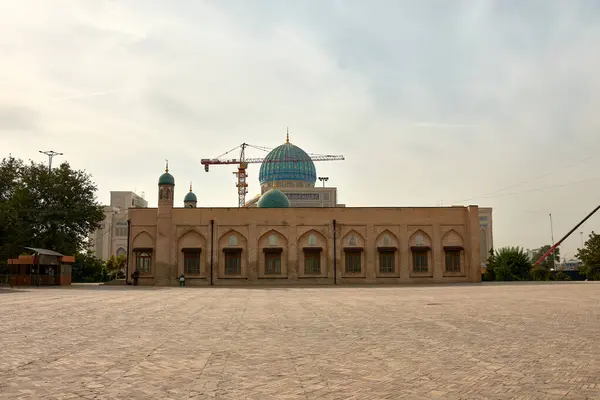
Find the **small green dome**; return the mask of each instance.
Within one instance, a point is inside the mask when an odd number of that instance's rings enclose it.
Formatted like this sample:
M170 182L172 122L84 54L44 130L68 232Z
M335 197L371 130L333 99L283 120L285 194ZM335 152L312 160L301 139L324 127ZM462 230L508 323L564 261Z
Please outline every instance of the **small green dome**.
M166 172L160 176L158 183L160 185L170 185L174 186L175 184L174 178L170 173Z
M197 197L192 191L188 192L184 198L184 202L197 202Z
M259 200L257 204L257 208L289 208L290 204L289 200L285 194L277 189L273 188L262 195Z

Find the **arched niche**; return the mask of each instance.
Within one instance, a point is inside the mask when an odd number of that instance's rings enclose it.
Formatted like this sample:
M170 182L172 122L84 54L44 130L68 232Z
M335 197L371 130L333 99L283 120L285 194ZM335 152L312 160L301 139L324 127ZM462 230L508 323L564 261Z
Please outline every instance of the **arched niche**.
M433 265L432 242L430 236L424 231L419 229L410 236L409 241L409 248L410 252L409 261L409 266L410 276L421 277L433 277Z
M343 236L342 242L344 247L360 247L364 248L365 242L363 236L356 231L352 230L347 233Z
M178 276L182 273L187 276L206 276L207 264L209 261L210 252L206 249L206 238L199 232L195 230L189 230L180 236L177 244Z
M451 229L443 236L442 241L442 245L445 247L463 247L463 239L461 235L453 229Z
M343 276L358 277L365 277L366 275L365 250L364 252L365 241L364 237L354 230L351 230L343 236L342 241L343 248L342 263L342 270Z
M131 242L132 248L132 260L127 263L131 265L133 270L137 270L142 276L152 276L154 256L153 252L154 248L154 239L147 231L142 231L135 236Z
M375 260L376 276L395 276L399 275L400 266L399 249L399 241L396 235L386 229L377 236L376 240L377 252L377 256Z
M146 231L142 231L135 236L132 241L132 246L134 249L137 248L153 248L154 246L154 240L152 236L147 232Z
M424 230L419 229L410 236L409 241L409 246L411 247L415 247L422 246L431 247L432 245L431 239L429 235L423 231Z
M215 255L218 263L218 276L220 279L235 278L245 278L247 275L247 241L246 237L236 230L232 229L225 233L219 238L218 245L218 250Z
M126 251L123 247L119 247L116 252L116 256L118 257L122 256L126 256Z
M276 230L270 230L259 237L258 242L259 251L258 258L258 278L287 277L288 255L288 240L282 233Z
M448 275L452 276L459 275L464 275L466 265L465 264L465 257L463 237L453 229L450 229L442 238L442 244L444 252L443 267L444 275Z
M328 260L328 245L327 238L321 233L315 230L309 230L298 237L298 252L297 256L298 264L298 276L309 276L326 277L329 271Z

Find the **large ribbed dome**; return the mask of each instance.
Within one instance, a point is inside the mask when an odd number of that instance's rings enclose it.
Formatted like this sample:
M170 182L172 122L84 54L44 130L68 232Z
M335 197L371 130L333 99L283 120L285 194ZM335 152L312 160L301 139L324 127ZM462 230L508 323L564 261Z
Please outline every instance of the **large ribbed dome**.
M259 177L260 184L270 183L277 181L303 181L314 185L317 177L314 163L308 154L300 148L286 141L286 143L275 148L267 155L261 166Z

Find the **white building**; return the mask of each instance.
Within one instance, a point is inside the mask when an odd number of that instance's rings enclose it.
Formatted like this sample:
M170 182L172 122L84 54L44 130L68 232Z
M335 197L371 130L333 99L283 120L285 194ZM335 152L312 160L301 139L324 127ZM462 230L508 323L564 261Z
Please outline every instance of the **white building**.
M101 224L100 229L89 236L89 249L94 252L96 257L104 261L108 260L112 256L127 255L128 213L128 208L148 208L148 203L145 199L133 192L127 191L111 191L111 196L110 205L104 206L104 211L105 217Z
M480 207L479 210L480 238L480 258L482 265L482 269L485 269L490 250L494 248L493 243L493 232L492 209L491 207Z

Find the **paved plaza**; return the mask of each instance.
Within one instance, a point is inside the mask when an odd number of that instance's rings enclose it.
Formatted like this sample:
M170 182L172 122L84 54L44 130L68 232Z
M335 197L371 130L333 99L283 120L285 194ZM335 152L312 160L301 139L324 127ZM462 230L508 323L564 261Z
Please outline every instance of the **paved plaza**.
M0 399L436 399L586 399L600 399L600 283L583 282L559 284L479 284L397 287L250 288L154 288L98 286L13 290L0 288Z

